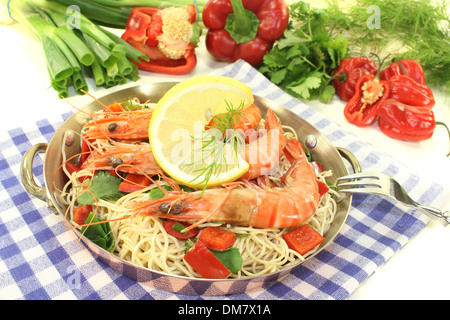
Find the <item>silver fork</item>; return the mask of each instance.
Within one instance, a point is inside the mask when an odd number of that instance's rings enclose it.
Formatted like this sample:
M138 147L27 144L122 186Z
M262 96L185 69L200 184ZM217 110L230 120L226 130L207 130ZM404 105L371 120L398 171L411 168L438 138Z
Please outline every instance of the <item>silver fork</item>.
M363 193L374 194L399 201L405 205L419 210L434 218L440 219L444 225L450 225L450 211L443 212L439 209L417 203L409 196L399 183L390 176L380 173L367 172L365 173L360 173L348 175L337 179L337 183L338 191L342 193Z

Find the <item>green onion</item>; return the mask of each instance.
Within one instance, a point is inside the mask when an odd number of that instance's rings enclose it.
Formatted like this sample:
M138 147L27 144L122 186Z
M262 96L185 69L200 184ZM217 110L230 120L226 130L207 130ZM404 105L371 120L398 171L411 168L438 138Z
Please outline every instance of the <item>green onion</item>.
M78 6L83 14L92 21L104 26L119 28L125 28L127 20L132 8L141 6L145 7L164 8L174 6L178 7L196 4L200 14L202 12L207 0L167 0L163 1L153 0L77 0L53 0L51 1L70 6Z
M86 76L93 76L96 86L110 87L139 79L137 66L128 60L138 61L148 59L145 55L117 36L99 26L79 12L76 16L72 16L73 12L67 6L48 0L24 0L22 1L10 1L9 6L10 12L13 18L28 27L36 36L40 40L45 57L51 86L57 93L59 98L68 97L71 90L77 94L82 94L88 90ZM107 12L118 14L122 9L103 8L103 11L94 11L107 16ZM77 5L78 1L71 1L71 5ZM86 6L90 1L83 1ZM113 17L112 13L109 17Z

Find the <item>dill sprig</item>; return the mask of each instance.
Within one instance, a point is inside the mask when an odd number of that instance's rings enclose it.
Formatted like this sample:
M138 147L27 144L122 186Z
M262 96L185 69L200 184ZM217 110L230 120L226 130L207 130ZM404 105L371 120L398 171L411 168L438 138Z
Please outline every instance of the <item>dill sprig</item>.
M326 8L327 18L327 29L334 34L344 34L349 41L349 45L352 55L367 55L371 52L376 52L380 57L389 54L400 59L412 59L418 61L425 69L427 84L443 90L450 95L450 18L448 14L450 1L446 0L431 1L427 0L356 0L352 2L329 0ZM367 9L371 6L376 6L379 10L379 28L369 28L367 21L375 13Z
M196 140L201 143L201 147L195 151L202 153L201 154L203 158L188 165L194 165L203 163L207 158L210 162L207 166L193 171L197 176L191 182L197 181L203 179L197 184L202 185L202 194L205 191L212 176L217 175L221 172L225 165L225 170L228 170L228 154L224 152L224 144L230 145L233 153L233 161L237 161L239 148L245 144L245 138L241 130L235 128L243 114L244 104L242 100L239 106L234 106L226 100L226 112L222 114L213 115L210 122L212 124L205 127L209 130L204 130L200 138L192 137Z

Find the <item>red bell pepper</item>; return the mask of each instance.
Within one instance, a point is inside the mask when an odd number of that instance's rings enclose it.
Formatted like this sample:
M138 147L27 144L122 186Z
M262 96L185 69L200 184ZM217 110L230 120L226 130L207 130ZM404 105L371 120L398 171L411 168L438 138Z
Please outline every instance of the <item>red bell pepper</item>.
M348 102L344 109L344 116L349 122L361 127L370 126L376 121L378 114L380 108L389 95L390 89L387 81L380 80L369 73L361 76L356 84L356 88L354 96Z
M199 35L195 32L200 29L192 27L197 18L197 11L194 4L183 7L173 7L162 9L147 7L137 7L133 8L129 16L122 39L126 41L147 56L149 61L135 61L136 65L141 69L158 73L175 74L184 74L190 72L196 66L195 43L190 42Z
M383 105L380 111L378 122L381 131L391 138L408 141L421 141L430 138L433 134L436 124L434 114L431 108L414 106L404 104L394 99L388 99Z
M420 63L414 60L401 59L401 60L394 59L391 65L383 70L380 74L380 79L386 81L390 80L393 76L400 75L404 75L409 77L419 84L425 85L425 76L423 68Z
M432 92L428 86L418 83L408 76L404 75L394 75L389 79L390 92L389 97L380 109L378 123L381 131L390 137L401 140L412 141L421 141L430 138L433 134L437 124L445 126L450 136L450 132L447 126L441 122L436 122L432 108L436 104Z
M326 239L319 233L310 226L306 224L299 227L288 232L282 236L289 248L297 252L302 255L304 255L322 242Z
M207 227L202 230L199 237L199 241L203 242L208 249L215 250L224 251L231 247L237 238L233 232L216 227Z
M388 81L390 89L389 98L394 99L403 103L404 104L414 106L420 106L432 108L435 104L435 100L432 91L428 86L418 83L408 76L404 75L395 75Z
M199 241L185 253L184 259L192 268L204 278L217 279L226 279L231 273L222 263L202 242Z
M339 68L333 71L333 85L335 89L337 95L344 101L348 101L354 96L355 92L356 84L360 77L365 74L370 74L376 76L378 69L375 63L371 60L365 57L356 57L352 58L346 58L342 59L340 63Z
M288 8L284 0L209 0L203 8L202 17L204 25L209 29L206 38L206 46L209 53L215 58L222 61L232 62L237 60L242 59L255 66L261 63L266 52L272 48L274 42L282 37L285 30L288 26L289 20L289 13Z

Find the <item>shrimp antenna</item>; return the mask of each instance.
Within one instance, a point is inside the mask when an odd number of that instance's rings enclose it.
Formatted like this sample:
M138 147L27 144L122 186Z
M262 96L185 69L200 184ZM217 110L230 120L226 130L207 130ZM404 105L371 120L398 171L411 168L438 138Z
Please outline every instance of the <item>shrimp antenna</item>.
M80 89L80 91L89 96L93 99L103 107L105 108L106 106L95 97L89 93L82 89Z

